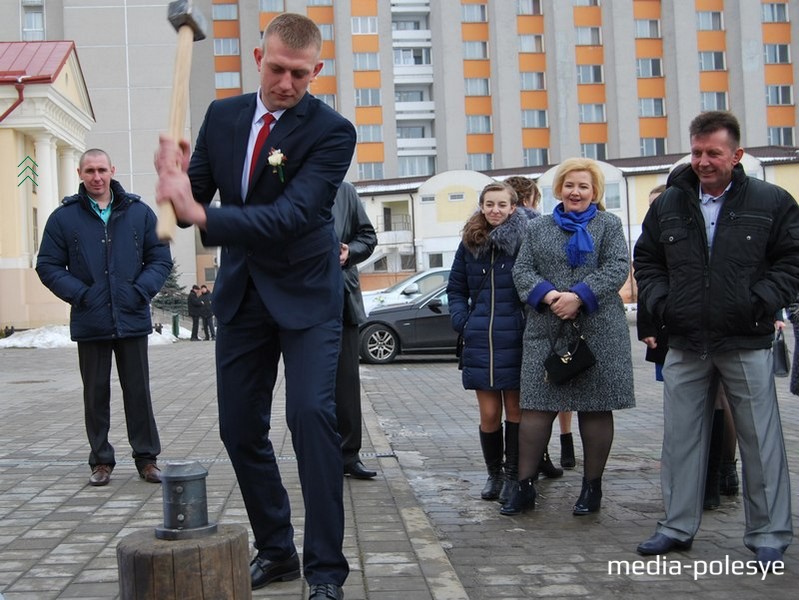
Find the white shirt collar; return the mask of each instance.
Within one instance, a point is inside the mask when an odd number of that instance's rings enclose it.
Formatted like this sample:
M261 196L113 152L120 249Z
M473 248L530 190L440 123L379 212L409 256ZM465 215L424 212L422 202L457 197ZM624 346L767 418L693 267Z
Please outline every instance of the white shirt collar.
M252 125L254 125L259 122L265 114L270 112L263 103L261 99L261 89L260 86L256 94L256 109L253 116ZM280 109L282 110L275 111L271 113L277 122L286 109Z

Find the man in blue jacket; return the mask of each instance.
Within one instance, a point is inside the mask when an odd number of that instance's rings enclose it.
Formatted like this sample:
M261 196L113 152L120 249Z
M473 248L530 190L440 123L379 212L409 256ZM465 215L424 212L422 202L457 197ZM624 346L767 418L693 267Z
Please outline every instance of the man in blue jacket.
M109 442L111 360L115 355L126 417L128 436L140 478L152 483L161 482L156 460L161 448L153 412L149 387L148 336L152 331L150 302L164 284L172 265L169 247L157 239L155 213L136 195L127 193L113 177L114 170L107 152L93 148L81 155L78 171L81 182L78 194L65 198L49 218L43 234L36 269L41 281L58 297L71 305L70 326L71 337L78 345L79 366L84 387L85 423L90 446L89 464L92 470L89 485L105 486L115 465L114 449Z

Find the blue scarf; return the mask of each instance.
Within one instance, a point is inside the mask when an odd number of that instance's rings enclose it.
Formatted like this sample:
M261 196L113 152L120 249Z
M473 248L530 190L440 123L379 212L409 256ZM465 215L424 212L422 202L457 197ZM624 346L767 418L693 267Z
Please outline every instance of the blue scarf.
M598 205L592 203L584 212L564 212L562 203L556 206L552 214L555 221L559 227L565 231L573 233L564 247L570 266L576 267L585 263L588 255L594 251L594 242L586 227L596 214Z

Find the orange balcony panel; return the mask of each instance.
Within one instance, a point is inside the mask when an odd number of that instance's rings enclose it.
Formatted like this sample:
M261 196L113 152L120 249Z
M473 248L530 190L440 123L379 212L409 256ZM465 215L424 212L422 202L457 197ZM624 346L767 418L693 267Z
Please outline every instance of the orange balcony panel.
M633 13L634 19L661 19L661 9L659 0L633 0Z
M321 49L320 54L321 58L335 58L335 42L331 40L323 40Z
M573 12L573 22L576 27L597 27L602 25L602 18L601 7L596 6L594 7L574 7Z
M546 53L519 53L519 70L526 72L546 72Z
M239 38L239 25L238 21L213 21L213 38Z
M766 85L784 85L793 84L793 66L790 64L778 64L774 65L765 65L764 72Z
M491 74L491 65L489 60L464 60L463 62L464 78L489 78Z
M527 91L521 92L520 97L521 109L544 109L548 108L548 96L545 90L539 91Z
M663 138L667 137L668 131L668 121L666 117L658 117L654 118L639 118L639 131L640 137L646 137Z
M726 50L726 31L697 31L697 51L722 51Z
M522 129L522 143L524 148L548 148L550 145L550 133L549 129L541 128L534 129Z
M372 89L381 87L381 71L356 71L353 73L354 79L354 87L361 89Z
M519 34L540 34L544 32L544 24L543 15L523 15L517 17L517 30Z
M307 9L307 16L317 24L334 24L334 13L333 6L309 6Z
M700 11L724 11L724 0L695 0L695 10L699 12Z
M789 23L764 23L762 26L762 32L764 43L777 44L791 44L791 32Z
M582 104L589 104L606 103L606 88L605 84L577 84L577 94L578 102Z
M796 125L795 110L795 106L768 106L766 111L767 115L767 125L770 127L793 127Z
M482 96L480 97L465 97L465 113L468 115L488 115L492 114L492 110L491 97L486 97Z
M352 48L353 52L378 52L379 48L379 36L369 34L371 35L356 35L352 36Z
M259 31L263 32L274 17L282 13L272 12L261 12L259 15Z
M579 65L604 64L604 55L602 46L575 46L575 62Z
M355 122L360 125L375 124L383 124L382 111L382 107L355 107Z
M699 73L699 87L700 91L729 91L729 73L725 71L707 71Z
M665 78L661 77L657 78L640 78L637 80L638 98L652 98L665 97Z
M241 88L231 88L229 89L217 89L215 95L216 99L222 99L237 96L241 94L242 92Z
M311 83L312 94L337 94L337 84L335 76L319 76Z
M468 134L466 138L467 153L473 154L482 153L493 153L494 149L493 138L493 134Z
M486 0L461 0L461 4L484 4Z
M216 56L214 59L214 70L217 72L230 72L232 71L241 72L241 56Z
M356 150L357 162L383 162L385 159L385 155L384 144L381 142L372 142L368 143L356 143Z
M607 143L608 139L607 127L607 123L583 123L579 125L579 132L580 143Z
M463 41L485 41L489 40L489 32L487 23L462 23L461 25Z
M641 58L652 58L663 57L663 43L661 39L635 39L636 57Z
M352 16L377 16L378 14L377 0L351 0L351 12Z

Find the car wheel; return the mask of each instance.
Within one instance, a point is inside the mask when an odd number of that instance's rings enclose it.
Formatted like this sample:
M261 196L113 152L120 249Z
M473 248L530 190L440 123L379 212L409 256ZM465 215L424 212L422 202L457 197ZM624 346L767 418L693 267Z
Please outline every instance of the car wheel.
M364 362L372 364L384 364L393 361L399 351L399 341L395 333L385 326L378 324L374 324L364 329L360 337L360 355Z

